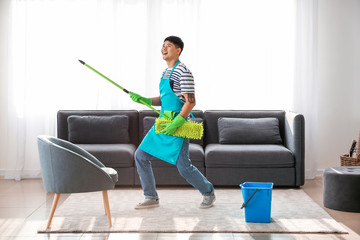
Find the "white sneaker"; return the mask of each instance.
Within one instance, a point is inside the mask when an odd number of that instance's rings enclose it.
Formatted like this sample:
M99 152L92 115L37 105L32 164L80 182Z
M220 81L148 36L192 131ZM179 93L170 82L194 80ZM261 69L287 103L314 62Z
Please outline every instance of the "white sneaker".
M142 203L138 203L135 207L135 209L151 208L158 207L159 207L159 199L152 198L150 199L145 199Z
M208 208L212 207L216 199L215 195L214 194L210 194L208 195L203 195L203 200L201 204L200 203L200 208Z

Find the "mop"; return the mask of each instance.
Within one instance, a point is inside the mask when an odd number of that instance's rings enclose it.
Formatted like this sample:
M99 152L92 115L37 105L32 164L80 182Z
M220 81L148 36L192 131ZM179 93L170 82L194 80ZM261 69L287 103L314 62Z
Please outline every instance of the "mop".
M186 122L182 125L174 132L173 136L188 138L193 139L201 139L203 135L203 127L202 123L197 123L193 121L189 120L191 121ZM146 103L140 99L139 101L143 104L151 109L164 118L157 118L155 124L155 131L158 135L159 132L165 128L162 124L171 122L173 120L171 119L170 119L165 115L160 112L150 105ZM87 64L83 61L79 59L79 62L107 80L111 83L119 88L129 95L129 91L110 79Z

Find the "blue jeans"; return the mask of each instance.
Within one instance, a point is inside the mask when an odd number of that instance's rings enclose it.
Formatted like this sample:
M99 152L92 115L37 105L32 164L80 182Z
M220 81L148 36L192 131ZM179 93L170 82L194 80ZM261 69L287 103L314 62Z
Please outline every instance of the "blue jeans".
M184 142L179 155L176 166L181 176L190 184L195 188L199 190L202 195L210 194L214 194L214 189L213 184L209 182L197 168L191 164L189 157L189 139L185 138ZM135 158L137 170L144 193L146 199L153 198L158 199L158 195L156 189L155 179L153 173L151 165L151 161L154 157L138 148L135 154Z

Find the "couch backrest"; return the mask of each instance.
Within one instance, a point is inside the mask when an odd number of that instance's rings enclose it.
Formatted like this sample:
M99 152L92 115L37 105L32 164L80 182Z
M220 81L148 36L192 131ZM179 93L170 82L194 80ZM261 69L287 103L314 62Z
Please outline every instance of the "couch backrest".
M139 142L139 133L138 128L139 124L138 120L139 118L139 114L137 110L60 110L57 114L57 137L61 139L69 141L69 137L68 132L69 131L68 124L68 117L72 115L81 116L107 116L120 115L124 115L128 116L129 120L129 131L130 143L134 144L134 145L138 146Z
M151 110L139 110L141 111L133 110L60 110L57 114L57 137L69 141L68 130L68 123L67 118L72 115L83 116L100 116L123 115L127 115L129 118L129 130L130 142L135 145L138 146L142 140L144 131L143 120L146 116L158 117L158 114ZM204 112L200 110L193 110L194 117L204 119L204 144L219 143L217 122L220 117L245 118L256 118L273 117L278 118L281 138L285 140L285 116L286 112L282 110L208 110Z
M160 115L159 114L151 110L140 110L139 113L139 127L138 125L139 130L138 134L139 134L138 138L140 143L143 139L144 137L144 118L147 117L151 117L156 118Z
M281 110L208 110L204 112L204 130L205 128L204 144L219 143L218 130L218 125L217 125L219 117L238 118L266 118L273 117L279 119L279 125L281 138L284 140L285 134L285 116L286 112Z

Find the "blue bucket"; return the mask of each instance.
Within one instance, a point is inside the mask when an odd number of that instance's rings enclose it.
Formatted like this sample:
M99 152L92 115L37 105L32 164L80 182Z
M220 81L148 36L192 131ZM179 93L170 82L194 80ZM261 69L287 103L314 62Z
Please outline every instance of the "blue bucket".
M270 223L271 219L271 207L272 193L273 183L251 182L245 182L242 184L240 184L244 201L243 205L242 205L241 209L245 207L245 221L247 222Z

